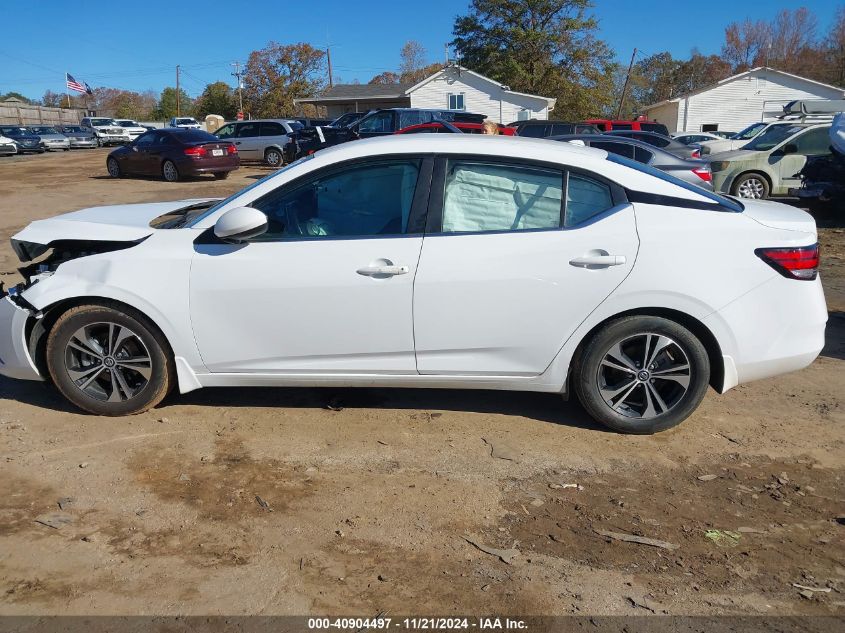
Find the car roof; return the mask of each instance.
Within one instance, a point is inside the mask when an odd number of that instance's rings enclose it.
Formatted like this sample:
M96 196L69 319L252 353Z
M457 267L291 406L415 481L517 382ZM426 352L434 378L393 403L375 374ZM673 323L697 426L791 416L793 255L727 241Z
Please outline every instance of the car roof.
M577 140L590 141L619 142L625 144L636 146L653 153L657 157L659 157L657 162L661 164L675 163L679 164L688 163L695 163L700 162L695 160L683 158L665 150L640 140L618 135L612 136L609 134L606 133L602 134L585 134L561 135L549 137L550 140L561 141Z

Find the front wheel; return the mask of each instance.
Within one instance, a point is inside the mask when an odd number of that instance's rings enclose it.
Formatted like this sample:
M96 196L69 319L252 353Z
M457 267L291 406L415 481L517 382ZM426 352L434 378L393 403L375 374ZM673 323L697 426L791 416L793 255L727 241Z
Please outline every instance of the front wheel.
M752 199L764 199L768 198L770 193L768 181L761 174L752 173L740 176L735 182L732 188L733 194L741 198Z
M583 406L594 419L617 431L638 434L650 434L674 427L685 419L697 408L707 390L710 374L709 358L701 341L686 328L665 318L648 316L631 316L608 323L587 342L574 369L574 389Z
M162 168L162 174L164 179L168 182L175 182L179 180L179 173L177 167L172 161L168 160L163 163Z
M213 175L216 180L224 180L228 178L229 174L229 172L215 172Z
M69 310L59 317L48 335L46 353L48 370L55 385L66 398L81 409L97 415L116 416L140 413L158 404L168 392L174 373L164 338L144 316L130 309L119 309L96 305L84 305Z

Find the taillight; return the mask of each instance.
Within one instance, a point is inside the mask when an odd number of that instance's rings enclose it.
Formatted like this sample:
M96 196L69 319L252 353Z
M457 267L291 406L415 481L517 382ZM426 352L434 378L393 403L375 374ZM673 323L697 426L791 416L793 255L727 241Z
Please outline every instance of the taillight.
M697 159L701 157L701 153L700 149L694 149L692 152L691 157Z
M806 280L814 280L817 275L820 256L820 251L818 243L807 247L797 247L757 248L754 253L783 276L793 279Z
M700 167L692 170L693 173L706 182L712 182L712 175L711 171L709 167Z
M238 151L235 145L230 144L227 148L227 154L230 155L234 155L238 153Z
M203 157L207 155L207 151L205 147L201 146L197 146L195 147L191 147L185 148L184 153L186 156L195 157Z

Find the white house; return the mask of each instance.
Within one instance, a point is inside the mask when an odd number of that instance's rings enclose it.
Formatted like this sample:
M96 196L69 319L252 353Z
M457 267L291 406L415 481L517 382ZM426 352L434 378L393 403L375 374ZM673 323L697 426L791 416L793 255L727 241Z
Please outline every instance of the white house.
M298 104L308 103L326 108L327 116L334 118L346 112L366 111L371 109L393 107L404 107L459 110L486 115L489 119L503 123L526 119L548 119L549 112L553 110L556 99L517 92L498 82L462 67L451 64L415 85L401 84L380 85L366 84L351 84L335 85L319 97L294 100Z
M666 125L669 131L738 131L755 122L772 120L782 113L782 106L793 100L845 99L845 89L829 85L766 67L758 67L722 80L713 85L684 95L647 106L642 111L647 117Z

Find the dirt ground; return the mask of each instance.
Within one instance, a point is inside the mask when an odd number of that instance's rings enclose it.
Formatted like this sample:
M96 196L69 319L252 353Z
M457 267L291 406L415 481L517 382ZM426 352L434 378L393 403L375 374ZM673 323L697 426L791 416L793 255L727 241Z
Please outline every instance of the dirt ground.
M845 606L845 230L822 228L823 277L830 313L826 350L811 367L796 373L743 386L721 396L711 391L696 414L675 430L649 437L621 436L595 426L575 402L565 403L554 395L426 390L219 389L172 396L153 412L118 420L81 415L47 385L0 380L0 614L499 614L844 614ZM207 180L173 184L147 179L109 180L105 170L105 149L0 160L0 280L16 282L16 262L7 238L32 220L93 205L228 195L268 172L264 167L243 167L224 183ZM618 533L659 540L655 545L621 541Z

